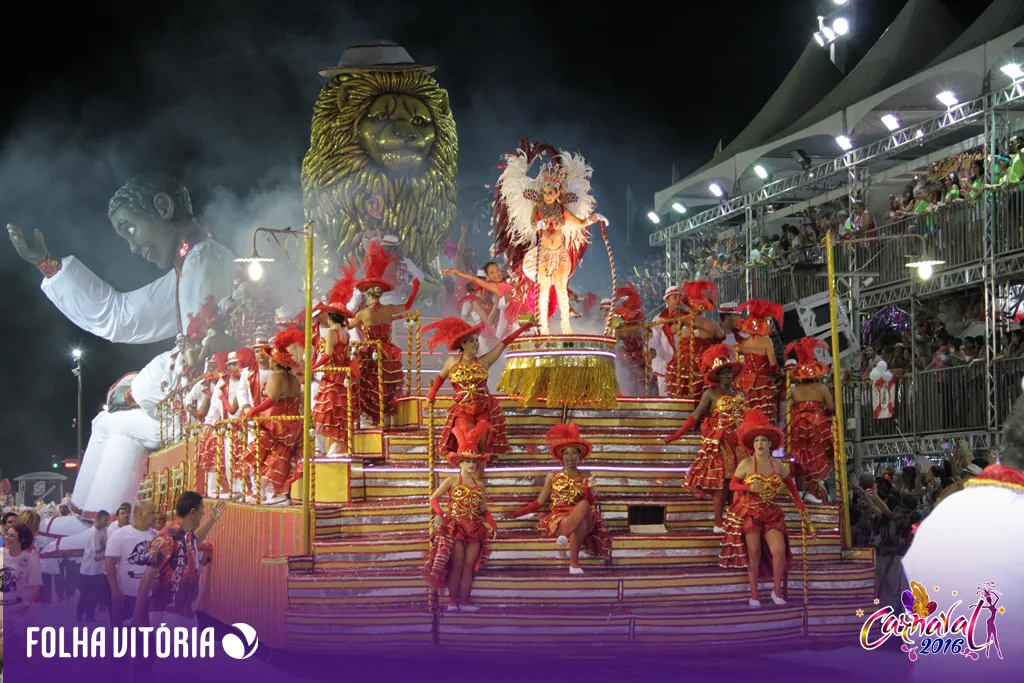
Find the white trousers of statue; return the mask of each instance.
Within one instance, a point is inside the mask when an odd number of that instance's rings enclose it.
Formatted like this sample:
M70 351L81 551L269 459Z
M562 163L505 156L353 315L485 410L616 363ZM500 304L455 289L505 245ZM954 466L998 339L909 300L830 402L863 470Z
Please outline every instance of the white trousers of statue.
M111 413L103 410L93 421L91 435L83 457L82 466L78 476L72 497L72 504L83 511L92 513L103 510L113 513L122 502L133 504L137 500L138 486L145 473L148 454L160 446L160 423L140 408Z

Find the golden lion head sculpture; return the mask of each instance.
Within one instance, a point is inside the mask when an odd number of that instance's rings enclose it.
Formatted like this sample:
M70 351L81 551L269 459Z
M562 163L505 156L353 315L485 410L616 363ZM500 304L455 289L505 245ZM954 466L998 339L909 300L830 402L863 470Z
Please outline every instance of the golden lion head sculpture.
M426 272L436 275L435 264L456 209L458 136L446 93L429 74L419 70L381 70L339 74L325 84L314 107L310 146L302 164L302 184L306 219L316 222L319 273L328 273L339 259L358 250L371 237L395 234L400 240L400 252Z

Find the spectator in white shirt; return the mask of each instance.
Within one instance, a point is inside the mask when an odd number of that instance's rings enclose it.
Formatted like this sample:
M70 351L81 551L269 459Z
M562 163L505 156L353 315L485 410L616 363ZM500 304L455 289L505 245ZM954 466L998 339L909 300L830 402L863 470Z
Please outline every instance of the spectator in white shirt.
M83 558L80 569L80 594L76 612L78 621L95 621L95 613L97 606L105 604L109 606L109 595L105 572L105 553L107 537L107 530L110 520L109 512L101 509L97 514L94 526L86 532L83 553Z
M7 529L2 555L2 569L3 579L0 600L1 611L9 618L24 618L40 600L43 583L38 554L27 550L32 544L34 538L31 530L26 524L16 523Z
M140 502L135 505L131 524L122 526L109 535L105 552L106 574L111 596L111 625L116 627L131 619L135 608L135 602L139 584L144 574L149 560L148 545L157 532L152 529L156 506L150 502Z
M118 508L115 514L115 518L111 521L107 530L108 539L113 532L119 528L129 526L132 508L129 502L123 502Z

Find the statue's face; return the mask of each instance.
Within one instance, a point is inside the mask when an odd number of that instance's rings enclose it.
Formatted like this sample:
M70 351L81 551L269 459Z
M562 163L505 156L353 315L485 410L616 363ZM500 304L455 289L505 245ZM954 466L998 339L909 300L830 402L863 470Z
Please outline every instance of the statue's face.
M559 193L557 187L549 184L545 184L542 189L542 195L544 203L550 205L554 204L558 199Z
M410 175L419 172L430 153L435 140L436 130L428 107L414 96L403 94L386 94L378 97L370 104L365 115L358 125L362 145L367 153L378 165L395 174Z
M137 214L126 206L121 206L110 217L111 223L119 235L127 241L133 253L139 254L145 259L163 269L169 268L173 263L175 247L175 230L169 219L173 214L173 202L168 195L158 194L153 202L160 217L155 217Z

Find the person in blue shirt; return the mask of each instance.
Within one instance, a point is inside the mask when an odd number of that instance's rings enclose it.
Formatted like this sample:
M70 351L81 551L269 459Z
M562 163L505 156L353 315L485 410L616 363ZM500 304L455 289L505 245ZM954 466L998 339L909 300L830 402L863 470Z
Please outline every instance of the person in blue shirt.
M0 531L0 547L3 547L6 539L6 532L17 520L17 512L9 511L0 518L0 527L3 527Z

